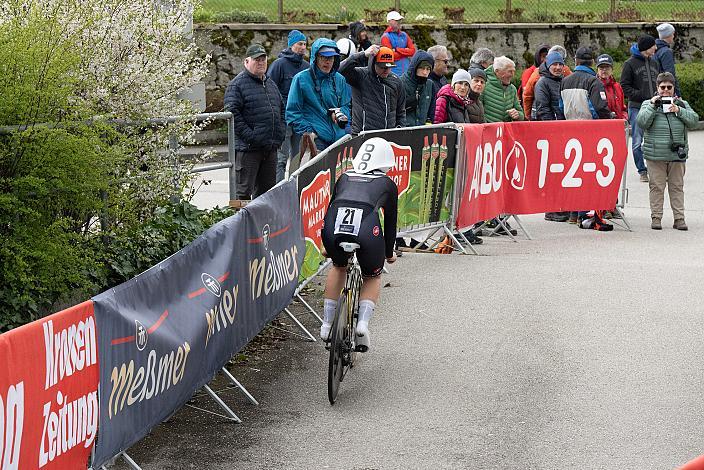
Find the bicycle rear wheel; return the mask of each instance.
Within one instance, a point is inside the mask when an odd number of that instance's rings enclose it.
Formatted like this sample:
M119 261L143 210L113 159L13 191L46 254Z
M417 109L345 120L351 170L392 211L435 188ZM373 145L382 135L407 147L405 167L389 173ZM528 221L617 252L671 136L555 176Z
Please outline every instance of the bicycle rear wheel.
M345 364L344 365L345 346L347 339L347 296L343 294L339 299L331 331L329 351L328 384L328 397L331 405L335 403L338 393L340 383L343 379Z

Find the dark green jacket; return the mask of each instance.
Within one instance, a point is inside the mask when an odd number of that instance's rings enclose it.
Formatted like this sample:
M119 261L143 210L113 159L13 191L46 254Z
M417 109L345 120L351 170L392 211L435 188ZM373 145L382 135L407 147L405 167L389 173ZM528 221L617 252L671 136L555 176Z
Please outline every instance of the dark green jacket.
M643 102L637 117L637 124L643 130L644 140L642 146L644 158L648 160L667 161L684 161L677 156L677 152L671 149L671 143L684 144L688 152L687 129L694 129L698 123L699 117L686 101L678 99L675 103L680 109L676 116L674 113L664 113L661 106L656 107L648 100ZM672 132L672 139L670 135L670 128Z
M513 121L506 111L514 107L520 114L520 121L525 119L523 109L518 99L516 87L512 84L505 86L502 83L496 76L492 65L485 70L487 77L487 83L480 99L483 104L485 115L485 120L487 123L496 122L509 122Z

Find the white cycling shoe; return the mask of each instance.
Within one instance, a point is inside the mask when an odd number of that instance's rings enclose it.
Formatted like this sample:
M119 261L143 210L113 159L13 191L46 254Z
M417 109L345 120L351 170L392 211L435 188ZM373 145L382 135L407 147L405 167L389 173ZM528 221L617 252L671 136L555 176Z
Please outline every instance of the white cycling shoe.
M329 323L323 322L321 326L320 333L320 338L325 342L329 342L330 340L329 336L331 331L332 323Z
M370 334L368 328L368 322L364 321L358 321L356 329L356 350L360 352L365 352L369 350L370 344Z

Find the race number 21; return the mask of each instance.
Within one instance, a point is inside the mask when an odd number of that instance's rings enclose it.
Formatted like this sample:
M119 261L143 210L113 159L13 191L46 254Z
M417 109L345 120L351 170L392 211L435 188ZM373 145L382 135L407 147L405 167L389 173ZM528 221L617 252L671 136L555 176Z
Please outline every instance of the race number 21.
M542 189L545 185L547 174L563 174L561 185L565 188L578 188L582 186L583 177L594 174L597 182L601 187L608 187L612 182L617 172L613 160L613 145L610 139L606 138L600 139L595 150L601 164L601 168L594 162L583 162L583 150L581 142L577 138L572 138L566 144L564 150L564 158L567 163L549 163L549 141L545 139L538 140L536 146L541 156L538 186Z

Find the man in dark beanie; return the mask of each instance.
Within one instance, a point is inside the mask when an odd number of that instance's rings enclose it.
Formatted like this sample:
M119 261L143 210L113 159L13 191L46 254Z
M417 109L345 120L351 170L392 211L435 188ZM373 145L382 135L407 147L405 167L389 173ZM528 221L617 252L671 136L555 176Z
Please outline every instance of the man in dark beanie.
M655 39L648 35L642 35L630 49L632 56L624 63L620 82L628 102L628 116L631 127L632 151L641 182L649 182L648 174L641 148L643 138L643 134L637 123L636 119L642 103L653 97L657 92L656 79L661 70L661 64L653 57L657 49Z
M276 60L271 64L268 75L277 86L283 99L283 106L286 107L289 92L293 78L298 73L309 68L309 64L304 58L307 47L307 37L298 30L292 30L288 35L287 48L281 51ZM276 182L280 181L284 178L288 160L297 154L299 149L301 136L294 133L292 125L287 125L285 138L278 152L276 171Z

